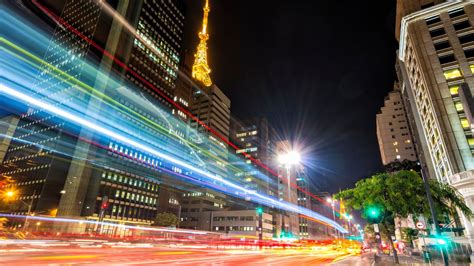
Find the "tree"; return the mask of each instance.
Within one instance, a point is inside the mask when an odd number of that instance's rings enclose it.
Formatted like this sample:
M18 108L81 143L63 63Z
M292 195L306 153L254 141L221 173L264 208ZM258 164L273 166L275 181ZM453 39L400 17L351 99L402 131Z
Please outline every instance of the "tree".
M178 225L178 219L175 214L169 213L159 213L157 216L156 221L156 225L160 226L169 227L174 227Z
M421 168L421 165L416 161L411 161L406 159L401 161L397 160L391 162L384 167L386 172L391 173L397 172L403 170L413 170L419 172L420 172Z
M347 207L358 210L367 210L375 207L379 209L381 213L381 222L392 235L394 228L393 222L395 217L402 218L406 218L411 214L415 217L422 215L426 217L430 217L430 210L426 199L423 181L419 174L415 171L402 170L394 173L381 173L357 182L354 188L345 190L338 193L335 197L344 200ZM472 216L472 212L465 203L463 198L456 189L446 184L442 184L434 180L430 180L429 185L435 206L439 215L446 214L452 215L456 207L468 217ZM388 239L392 247L396 260L398 259L390 237ZM367 213L363 211L362 216L367 219Z

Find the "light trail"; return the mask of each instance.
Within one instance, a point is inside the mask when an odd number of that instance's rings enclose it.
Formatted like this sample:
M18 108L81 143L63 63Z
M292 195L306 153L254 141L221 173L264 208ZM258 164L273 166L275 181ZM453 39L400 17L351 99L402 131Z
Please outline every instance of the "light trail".
M60 108L31 97L7 86L3 84L0 84L0 91L14 99L18 101L30 104L47 111L50 113L60 116L79 125L95 131L103 135L122 142L154 155L158 157L202 175L211 179L219 182L229 187L246 194L255 196L259 201L267 206L272 207L277 206L281 209L302 214L327 223L341 232L345 233L347 232L343 227L331 220L317 213L301 207L262 195L252 190L246 189L238 185L223 179L223 178L202 170L187 163L159 151L141 143L85 119L77 116Z
M207 130L219 138L230 146L235 150L239 150L240 148L225 138L219 133L201 121L186 109L182 107L170 98L154 85L139 74L130 68L124 63L118 59L92 40L85 36L79 31L54 13L49 9L43 5L39 4L37 0L32 0L33 4L35 5L59 25L68 29L97 49L107 57L115 62L119 66L141 81L175 107L180 110ZM134 36L141 41L141 43L148 47L148 43L143 38L137 34L135 30L122 16L106 3L99 1L98 3L105 9L107 13L115 18ZM279 176L277 172L245 152L241 152L242 156L250 160L255 164L266 170L275 177ZM324 204L326 207L331 208L325 200L312 194L300 187L295 182L290 182L291 186L296 188L308 196L317 200ZM149 47L150 51L161 58L162 56L153 49ZM178 73L182 76L184 76L178 69ZM191 83L195 84L191 79ZM186 77L188 81L190 79Z
M204 231L198 231L182 229L173 229L153 227L136 226L123 224L112 223L106 222L102 222L90 220L86 220L66 218L57 218L37 216L30 216L10 214L0 213L0 217L8 218L12 218L23 219L27 218L30 220L34 220L55 222L76 223L80 223L97 225L99 224L104 226L108 226L121 228L126 229L131 229L149 231L161 232L182 233L200 235L206 235L211 233Z

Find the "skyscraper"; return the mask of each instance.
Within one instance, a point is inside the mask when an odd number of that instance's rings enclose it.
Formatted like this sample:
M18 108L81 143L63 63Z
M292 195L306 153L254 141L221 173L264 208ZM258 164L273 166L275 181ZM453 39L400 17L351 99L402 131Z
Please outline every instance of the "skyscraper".
M276 140L277 136L275 131L266 118L255 117L255 118L246 119L241 121L233 120L231 134L231 139L233 143L237 145L240 149L236 150L236 154L242 154L243 152L247 154L264 165L270 168L274 166L276 159ZM276 197L278 192L277 177L269 171L258 165L254 166L263 173L262 178L254 178L255 173L247 173L248 176L243 176L241 177L245 182L247 188L272 196ZM238 159L235 163L244 163L251 164L252 160L244 159Z
M3 174L10 175L17 181L15 185L26 200L33 198L33 212L53 212L63 216L82 217L93 220L102 218L108 221L141 224L152 224L156 218L159 192L162 183L168 183L167 175L154 173L146 164L156 160L115 140L100 138L88 131L77 127L70 127L66 121L56 120L51 124L40 116L34 116L37 112L30 110L20 121L15 133L17 141L11 143L3 164ZM180 53L184 24L184 6L182 1L138 1L130 2L120 1L109 7L107 3L99 1L68 1L62 3L48 2L39 5L40 9L51 17L58 25L52 39L52 44L44 56L45 61L52 62L60 69L74 78L80 79L85 59L96 62L102 72L93 83L94 89L107 95L114 95L116 101L155 122L167 125L172 121L171 110L180 59ZM141 100L164 110L159 112L144 108L138 97L128 98L119 93L123 88L108 88L109 80L118 72L123 80L123 87L137 86ZM55 154L53 150L38 150L37 146L25 147L23 141L37 143L52 142L51 146L64 146L61 153ZM100 110L101 103L84 95L87 102L85 113L92 116ZM62 93L64 83L45 88L56 93ZM119 123L130 118L118 111L113 117ZM152 126L144 126L143 133L157 133ZM10 206L9 211L26 212L21 206ZM115 17L107 12L108 7L117 12ZM44 81L40 75L37 82L39 88ZM66 102L72 97L64 90ZM181 128L173 128L176 135ZM67 49L70 53L65 53L60 47ZM27 134L34 130L38 134ZM129 156L134 156L137 160L131 160ZM68 130L61 129L68 126Z
M398 58L400 62L401 90L408 95L421 148L420 156L425 163L430 177L456 187L465 198L468 206L474 210L473 201L474 197L470 191L474 188L474 137L470 122L472 94L474 87L474 4L470 1L462 1L438 3L434 5L404 13L405 17L399 17L397 24L400 24L399 47ZM474 233L471 223L468 219L462 219L472 246ZM405 3L414 1L399 1L399 7L401 2Z
M393 91L389 92L384 102L384 105L376 116L376 125L377 135L382 161L384 165L394 161L402 161L404 160L417 161L417 158L409 126L404 104L401 93L396 85Z

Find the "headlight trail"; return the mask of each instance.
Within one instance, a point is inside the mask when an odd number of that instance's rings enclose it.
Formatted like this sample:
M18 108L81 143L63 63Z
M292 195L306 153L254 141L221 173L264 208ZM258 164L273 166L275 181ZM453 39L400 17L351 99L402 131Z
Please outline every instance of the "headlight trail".
M19 102L34 106L71 122L98 133L109 139L114 139L155 156L168 162L185 168L191 171L187 177L198 181L201 177L224 186L221 190L225 189L224 193L241 197L250 197L254 201L264 205L302 214L325 221L339 230L344 229L327 218L312 211L286 202L281 202L274 198L266 196L249 189L244 188L239 184L227 180L223 177L192 164L193 160L184 151L184 146L176 146L172 151L170 143L156 138L152 134L142 131L131 122L122 122L119 126L113 124L118 122L107 118L115 114L109 111L90 120L83 118L87 116L87 112L83 112L84 108L80 99L74 99L73 103L64 105L40 92L43 88L33 88L40 91L21 91L12 83L2 83L0 91L14 98ZM140 123L145 124L150 127L159 129L160 133L178 140L189 143L197 150L205 152L205 150L175 133L172 128L168 129L112 98L82 81L73 78L52 65L46 65L48 69L46 74L70 85L76 89L104 103L113 110ZM41 60L34 55L10 42L1 36L0 40L2 44L0 52L9 51L3 47L3 43L34 60L34 64L30 67L34 69L49 63ZM25 72L21 73L10 72L8 68L6 73L16 78L21 87L30 89L31 81L27 82L33 74ZM18 28L24 26L20 22L9 26L13 33L14 38L19 38L25 43L29 38L27 32L36 32L28 28L17 34ZM243 172L254 169L247 165L245 169L238 168L226 163L226 168L233 171ZM83 62L85 68L89 71L88 75L97 75L97 70L87 62ZM120 83L113 81L113 78L108 77L115 88L120 88ZM22 64L31 63L26 58L20 57ZM131 96L133 92L126 89L124 97ZM43 43L39 41L38 46L45 45L49 40ZM35 97L31 97L31 92L36 93ZM6 62L6 66L12 66L10 62ZM209 159L217 159L210 154ZM142 164L147 162L137 160ZM207 128L202 122L198 121L202 125ZM166 117L162 119L167 123ZM4 11L0 11L3 17ZM178 104L177 108L181 108ZM174 104L175 102L169 99Z
M111 97L101 92L96 90L92 87L62 71L56 67L41 59L11 42L10 41L0 37L0 42L31 59L36 63L33 63L15 54L12 54L27 64L36 64L33 66L37 66L41 65L47 67L54 73L53 77L58 78L65 81L72 86L74 86L82 92L102 101L108 106L109 106L114 110L121 113L131 114L137 117L137 121L153 128L168 136L173 137L191 147L195 150L199 150L203 154L214 160L224 162L220 157L216 156L210 152L182 137L159 124L151 120L147 117L124 105L118 102ZM139 98L133 93L121 85L116 91L129 99L133 101L138 101L132 99ZM243 170L228 163L228 169L237 172L242 172ZM144 105L139 105L146 107L151 104L150 108L155 107L149 102ZM88 68L91 66L87 65L84 67ZM165 143L169 147L170 143ZM167 119L166 122L170 123ZM202 161L199 157L198 160Z
M331 220L317 213L295 205L264 196L254 191L243 188L239 185L233 183L223 179L223 178L193 166L185 162L168 155L141 143L85 119L77 116L60 108L31 97L7 86L3 84L0 84L0 92L1 92L17 101L24 102L47 111L48 112L59 116L78 125L88 128L95 131L104 136L106 136L147 152L172 163L180 166L202 175L243 193L253 196L269 207L277 207L281 209L306 215L315 219L320 220L329 224L341 232L347 232L343 227Z
M0 213L0 217L9 218L16 218L23 219L27 218L32 220L45 221L55 222L76 223L80 223L98 225L98 224L108 226L122 228L127 229L131 229L147 231L165 232L178 233L182 233L200 235L206 235L211 233L203 231L197 231L182 229L175 229L152 227L135 226L129 225L121 224L105 222L101 222L92 220L86 220L66 218L57 218L38 216L31 216L19 215Z
M130 68L124 63L118 59L92 40L85 36L78 30L62 19L49 9L43 5L39 4L37 0L32 0L33 4L35 5L59 25L69 30L81 38L100 51L105 56L112 60L120 67L145 84L149 88L157 93L176 108L180 110L193 120L195 121L201 126L236 150L241 149L225 138L219 133L201 121L186 109L182 107L171 99L158 88L139 74ZM118 19L119 22L133 35L138 38L143 45L148 46L146 41L143 40L128 23L125 19L108 5L103 3L99 3L105 9L108 14ZM249 154L243 151L241 155L250 160L256 165L264 169L274 176L278 178L278 173L260 161L255 159ZM326 207L331 208L327 205L326 201L308 192L293 182L291 182L291 186L296 188L305 194L323 203ZM150 49L150 51L154 52L157 56L161 57L154 49Z

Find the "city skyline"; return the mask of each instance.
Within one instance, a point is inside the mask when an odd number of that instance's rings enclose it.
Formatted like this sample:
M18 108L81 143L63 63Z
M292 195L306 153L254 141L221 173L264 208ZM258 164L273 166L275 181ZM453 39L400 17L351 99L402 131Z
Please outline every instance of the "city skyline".
M474 2L470 0L395 0L367 3L348 1L299 1L135 0L12 0L1 3L0 56L0 234L0 263L77 264L163 264L208 265L329 264L333 265L442 264L474 262Z

